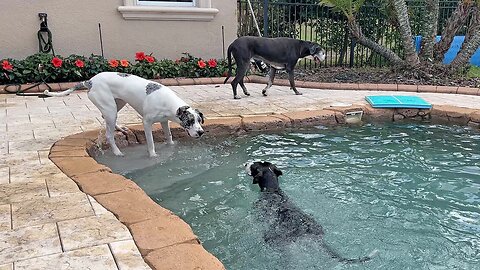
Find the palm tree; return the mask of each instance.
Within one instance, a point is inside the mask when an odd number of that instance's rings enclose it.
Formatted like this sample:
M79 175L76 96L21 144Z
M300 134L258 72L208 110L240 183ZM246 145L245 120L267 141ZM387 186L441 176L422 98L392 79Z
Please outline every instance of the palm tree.
M386 6L388 10L393 10L393 20L398 28L401 38L404 53L404 57L401 57L396 53L382 45L364 36L361 28L357 20L358 13L366 0L320 0L321 4L332 7L334 11L342 13L347 19L350 35L359 43L371 49L384 57L396 68L410 68L415 69L436 66L441 66L440 69L450 72L457 72L466 66L470 58L480 45L480 0L460 0L455 10L446 22L440 41L435 44L435 39L438 33L439 4L439 0L424 0L425 12L424 17L429 22L422 30L422 41L420 54L418 54L415 49L410 23L410 19L407 2L404 0L386 0L381 2ZM441 63L445 54L450 47L454 37L460 29L467 23L470 17L465 40L460 51L455 58L450 64L442 66Z

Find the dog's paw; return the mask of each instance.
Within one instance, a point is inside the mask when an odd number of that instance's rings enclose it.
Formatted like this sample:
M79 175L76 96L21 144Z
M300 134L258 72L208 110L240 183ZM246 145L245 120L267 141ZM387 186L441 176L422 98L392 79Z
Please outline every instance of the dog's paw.
M241 97L237 95L236 96L235 94L234 99L241 99Z
M264 96L268 96L266 91L262 91L262 95Z
M150 153L149 156L151 158L155 158L159 156L154 152L155 153Z
M117 131L120 131L122 134L127 135L130 131L131 130L126 127L119 127L118 126Z
M114 155L118 157L123 157L124 155L122 152L118 151L119 152L114 152Z
M297 91L297 92L294 93L297 95L304 95L302 93Z
M173 141L167 141L166 144L169 145L175 145L175 142Z
M249 92L245 92L243 93L247 96L250 96L250 93Z

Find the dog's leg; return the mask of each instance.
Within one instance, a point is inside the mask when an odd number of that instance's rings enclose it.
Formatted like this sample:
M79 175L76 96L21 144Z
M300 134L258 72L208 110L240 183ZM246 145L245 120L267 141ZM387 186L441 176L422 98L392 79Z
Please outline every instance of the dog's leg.
M157 155L155 151L155 147L153 139L152 128L153 123L152 122L147 120L144 117L143 121L144 131L146 139L147 145L147 150L150 157L156 157Z
M234 96L234 99L240 99L240 96L238 96L237 91L237 87L239 83L243 84L243 79L248 69L249 65L249 59L239 59L241 60L237 61L237 73L231 84Z
M88 93L88 97L92 102L100 111L105 121L106 127L106 138L115 156L123 156L123 154L117 146L115 142L114 136L116 124L117 116L117 107L114 98L110 95L105 94L101 91L96 91L93 89Z
M243 91L243 92L246 96L250 96L250 94L247 89L243 81L243 80L239 82L240 85Z
M117 146L115 142L114 135L115 128L116 124L116 117L117 119L116 110L114 113L112 110L112 112L104 114L103 116L105 120L106 126L106 138L111 147L112 150L115 156L123 156L123 154Z
M166 141L166 143L171 145L175 143L173 141L172 138L171 130L170 129L168 119L167 121L161 122L162 129L164 133Z
M272 67L271 66L268 75L268 81L267 85L262 91L263 96L267 96L267 90L273 85L274 77L275 79L276 69Z
M126 102L120 99L115 99L115 101L117 108L117 114L126 104ZM115 127L116 130L122 132L126 136L129 130L127 127L122 127L116 124Z
M302 95L302 93L297 90L295 86L294 77L294 66L296 65L287 65L286 68L287 73L288 71L289 76L289 80L291 88L295 93L297 95Z

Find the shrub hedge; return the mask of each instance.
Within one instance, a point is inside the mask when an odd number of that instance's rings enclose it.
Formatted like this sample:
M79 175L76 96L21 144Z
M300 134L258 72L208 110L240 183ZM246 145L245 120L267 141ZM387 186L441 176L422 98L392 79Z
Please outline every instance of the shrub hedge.
M176 60L167 60L169 59L158 60L151 55L147 55L143 52L137 52L133 64L125 59L112 59L108 60L101 56L97 55L92 55L88 57L73 54L67 57L63 57L58 55L54 56L50 54L40 53L29 56L22 60L8 59L4 59L0 61L0 84L18 84L38 82L43 79L47 82L58 82L81 81L88 79L96 74L106 71L112 71L132 74L149 79L153 79L183 77L195 78L202 77L218 77L226 75L227 67L226 61L213 59L207 60L195 57L185 52L182 57Z

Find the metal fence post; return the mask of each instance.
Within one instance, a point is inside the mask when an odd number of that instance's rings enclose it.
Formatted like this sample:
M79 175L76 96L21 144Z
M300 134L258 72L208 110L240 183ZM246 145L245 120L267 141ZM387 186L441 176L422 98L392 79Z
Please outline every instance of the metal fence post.
M268 10L269 0L264 0L263 5L263 24L264 28L263 31L263 35L264 37L268 37Z
M350 52L349 66L351 69L354 65L355 51L356 42L353 38L351 39Z

